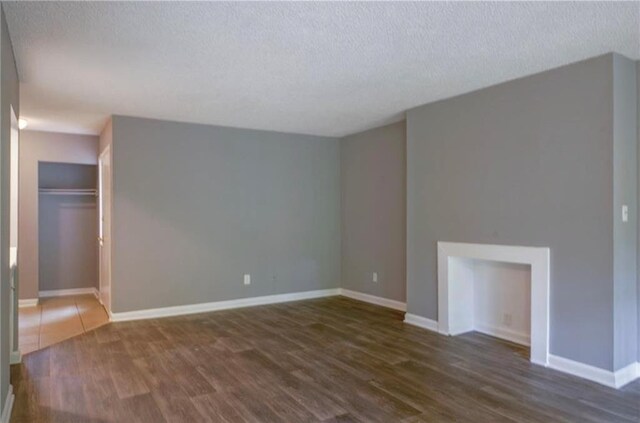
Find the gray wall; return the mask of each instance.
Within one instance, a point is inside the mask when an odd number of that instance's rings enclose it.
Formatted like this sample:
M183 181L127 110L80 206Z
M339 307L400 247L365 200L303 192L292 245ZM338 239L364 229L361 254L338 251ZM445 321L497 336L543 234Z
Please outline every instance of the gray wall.
M406 123L404 121L345 137L341 141L342 233L342 287L402 302L406 302L406 258L405 254L406 214ZM378 283L372 281L372 272L378 272Z
M4 407L9 386L10 328L10 270L9 266L10 224L9 214L10 182L9 178L10 168L11 106L19 117L19 90L18 77L11 43L3 10L0 9L0 150L0 190L1 194L0 203L0 408ZM14 307L14 335L17 335L17 307Z
M39 195L39 291L98 287L97 203L95 196L79 196ZM72 188L97 189L97 165L90 165L59 163L39 163L39 188Z
M98 152L98 137L93 136L31 131L21 131L20 143L19 188L19 211L18 234L19 250L18 265L20 273L20 279L19 298L24 299L37 298L39 289L39 257L38 240L39 236L38 211L38 163L43 162L55 162L97 165Z
M637 125L637 95L635 62L618 55L613 55L613 158L614 172L613 197L614 247L613 251L614 265L614 350L613 369L617 370L635 362L637 358L637 283L636 266L637 244ZM629 222L622 222L622 205L629 206Z
M409 110L407 117L407 290L409 312L437 320L436 242L443 241L551 247L551 353L605 369L613 370L613 150L612 93L613 57L607 55Z
M113 116L113 206L112 309L117 312L340 287L340 148L339 139ZM252 285L243 285L243 273L252 274Z

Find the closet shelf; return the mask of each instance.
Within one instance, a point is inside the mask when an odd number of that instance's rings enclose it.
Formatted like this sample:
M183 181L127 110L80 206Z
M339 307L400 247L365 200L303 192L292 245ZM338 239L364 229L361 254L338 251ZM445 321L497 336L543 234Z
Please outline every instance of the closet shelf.
M97 189L56 189L42 188L38 190L40 194L53 195L84 195L97 196Z

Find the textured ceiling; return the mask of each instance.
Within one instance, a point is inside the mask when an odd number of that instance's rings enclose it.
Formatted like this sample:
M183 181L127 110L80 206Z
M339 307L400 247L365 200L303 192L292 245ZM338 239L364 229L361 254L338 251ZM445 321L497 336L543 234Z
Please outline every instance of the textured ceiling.
M99 133L108 115L120 114L240 127L337 136L348 134L398 120L408 108L612 51L640 60L640 3L311 3L111 3L107 2L65 3L3 2L15 51L21 83L21 116L30 120L30 129Z

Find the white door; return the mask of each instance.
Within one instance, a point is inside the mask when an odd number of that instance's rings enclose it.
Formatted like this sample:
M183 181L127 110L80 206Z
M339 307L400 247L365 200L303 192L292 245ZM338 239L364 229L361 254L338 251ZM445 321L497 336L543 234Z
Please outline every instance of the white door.
M99 179L98 183L99 219L98 225L99 255L99 271L100 293L100 300L109 313L111 313L111 196L112 192L111 187L111 158L110 149L108 146L102 153L99 158Z

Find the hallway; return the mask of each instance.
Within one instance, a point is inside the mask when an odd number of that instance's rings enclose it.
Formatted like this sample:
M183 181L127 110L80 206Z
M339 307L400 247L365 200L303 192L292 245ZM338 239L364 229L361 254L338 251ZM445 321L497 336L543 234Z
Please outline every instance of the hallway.
M20 350L23 355L44 348L80 334L85 333L107 323L109 319L104 307L100 304L94 295L82 295L47 298L40 299L38 306L19 308L19 342Z

